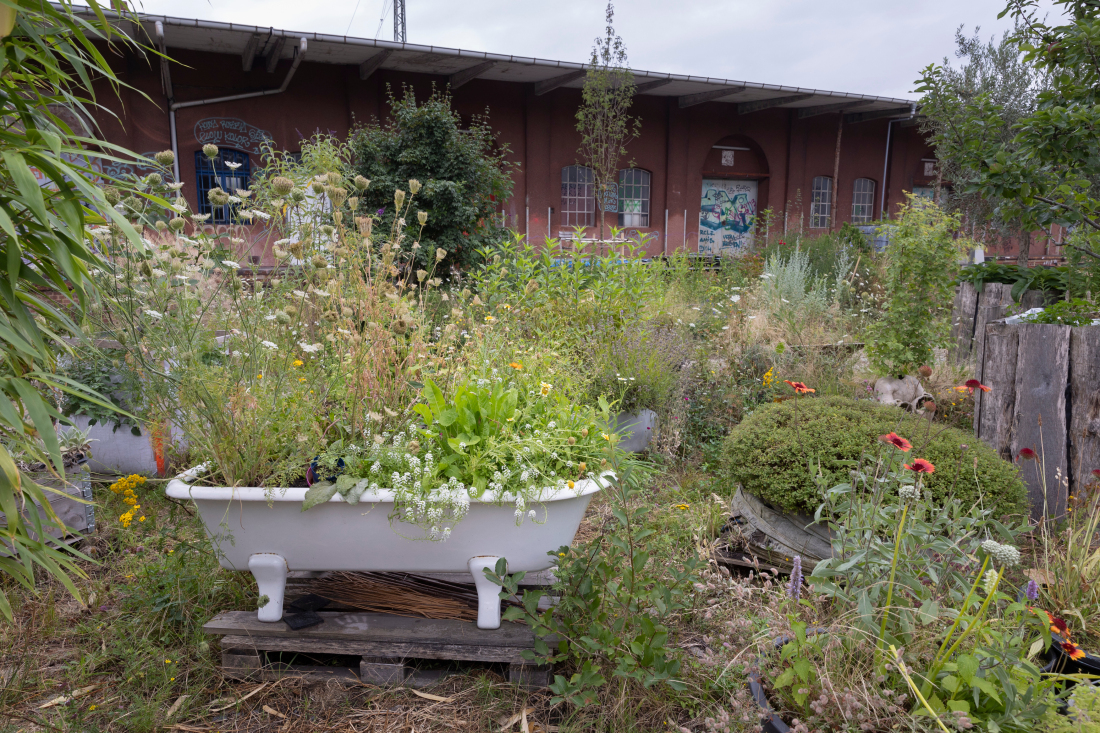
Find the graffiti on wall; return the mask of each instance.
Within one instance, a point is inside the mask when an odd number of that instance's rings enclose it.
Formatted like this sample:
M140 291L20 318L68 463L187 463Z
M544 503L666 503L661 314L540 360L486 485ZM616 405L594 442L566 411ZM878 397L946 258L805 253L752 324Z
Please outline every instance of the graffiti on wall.
M698 252L710 254L738 254L747 250L751 246L757 211L758 181L744 180L703 179Z
M236 149L251 154L262 155L262 144L271 142L273 138L270 133L237 118L219 117L201 119L194 126L194 137L201 144L212 144Z

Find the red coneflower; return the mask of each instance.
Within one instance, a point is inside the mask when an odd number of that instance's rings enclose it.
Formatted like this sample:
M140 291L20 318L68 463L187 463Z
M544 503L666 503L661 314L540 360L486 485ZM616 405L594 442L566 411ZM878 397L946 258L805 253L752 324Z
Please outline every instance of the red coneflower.
M893 432L888 434L879 436L878 440L892 445L903 452L908 452L912 447L910 442Z
M1084 658L1086 655L1085 651L1074 643L1068 640L1061 643L1060 647L1063 653L1067 655L1070 659L1077 660Z
M1100 469L1093 469L1091 472L1095 477L1100 478Z
M979 389L984 392L991 392L991 387L984 385L977 379L970 379L965 382L963 386L968 389L972 395L975 389Z
M935 466L926 459L919 458L914 460L912 464L903 464L906 469L919 473L930 474L934 472Z
M809 387L801 382L793 382L789 380L783 380L799 394L814 393L815 389Z
M1026 460L1036 460L1038 456L1034 450L1030 448L1024 448L1019 451L1018 458Z

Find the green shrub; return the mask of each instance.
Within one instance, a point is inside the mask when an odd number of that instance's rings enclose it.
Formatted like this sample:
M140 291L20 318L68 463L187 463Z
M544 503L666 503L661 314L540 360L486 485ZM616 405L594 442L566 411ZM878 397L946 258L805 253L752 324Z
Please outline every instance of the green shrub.
M935 425L895 408L843 397L793 399L761 407L730 432L724 448L723 472L732 482L740 482L746 491L783 510L812 512L823 500L809 470L810 460L826 474L822 484L829 487L847 480L849 470L865 451L873 454L881 450L893 450L877 440L878 436L894 431L911 442L913 446L906 459L925 458L937 467L924 483L938 502L953 494L967 506L982 497L985 507L994 510L994 516L1027 512L1026 491L1016 468L967 431Z

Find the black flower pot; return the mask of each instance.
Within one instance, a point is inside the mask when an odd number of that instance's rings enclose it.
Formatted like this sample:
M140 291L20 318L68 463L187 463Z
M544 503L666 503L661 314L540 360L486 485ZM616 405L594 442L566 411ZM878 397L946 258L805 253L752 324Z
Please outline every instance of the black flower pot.
M1068 674L1083 674L1100 675L1100 658L1084 649L1085 657L1078 659L1073 659L1061 648L1066 639L1056 633L1052 633L1052 643L1048 653L1048 663L1041 671Z

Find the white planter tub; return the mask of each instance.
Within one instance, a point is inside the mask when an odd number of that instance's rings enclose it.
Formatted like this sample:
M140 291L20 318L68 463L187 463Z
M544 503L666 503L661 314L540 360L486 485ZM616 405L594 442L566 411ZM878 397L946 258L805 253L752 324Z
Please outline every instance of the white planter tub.
M500 628L499 587L484 578L484 568L493 568L498 558L506 558L509 572L545 570L554 564L548 553L571 543L592 496L604 486L603 479L578 481L573 490L546 491L539 505L528 504L538 512L540 525L527 519L517 528L511 498L504 496L502 505L472 499L467 515L455 525L446 542L406 538L423 536L422 529L390 518L395 500L391 492L364 493L357 505L349 505L339 495L303 513L300 507L307 488L212 487L192 485L197 468L170 480L165 493L178 500L193 500L226 569L252 571L260 594L270 600L257 612L260 621L278 622L282 617L285 582L288 571L471 572L479 597L478 627Z
M627 452L638 453L647 449L652 439L656 437L658 426L658 416L653 410L643 409L637 413L620 413L615 417L614 430L621 435L617 447Z

